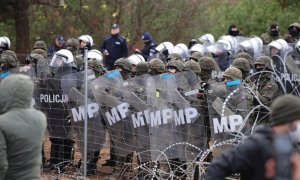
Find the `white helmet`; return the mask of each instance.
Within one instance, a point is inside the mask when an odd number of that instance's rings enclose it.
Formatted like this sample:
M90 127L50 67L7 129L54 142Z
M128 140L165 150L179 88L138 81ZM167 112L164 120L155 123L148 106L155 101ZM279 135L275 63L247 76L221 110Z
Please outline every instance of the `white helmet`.
M5 48L10 49L11 43L10 39L8 37L4 36L0 37L0 47L7 47Z
M164 42L160 44L155 48L156 51L161 52L165 50L168 50L168 54L171 54L173 51L174 45L170 42Z
M289 49L289 46L287 42L283 39L278 39L274 41L273 41L267 45L270 47L273 47L279 50L280 52L281 59L282 58L284 58L285 52L286 54Z
M81 35L78 39L82 41L86 42L90 44L90 46L93 46L93 40L91 36L89 35Z
M300 41L299 39L295 45L295 49L299 51L297 52L300 52Z
M206 35L202 35L198 40L203 44L208 45L206 46L213 44L214 44L214 36L211 34L204 34Z
M274 47L279 50L284 50L288 48L288 44L285 40L281 39L280 39L273 41L267 45Z
M90 43L90 47L91 46L95 45L93 43L93 39L90 35L86 35L86 37L90 40L88 42Z
M187 59L189 57L189 53L188 48L185 44L181 43L180 43L178 44L174 47L172 54L173 53L175 53L180 55L183 59Z
M93 49L89 51L88 50L87 57L89 59L96 59L102 61L103 59L102 53L98 50L97 49Z
M190 51L190 55L192 52L198 52L202 54L204 53L204 49L202 44L196 44L192 46L189 51Z
M54 55L50 63L50 67L60 67L64 65L65 64L70 64L74 62L73 54L69 50L65 49L60 49L62 50L57 51Z
M221 42L227 44L227 47L228 51L232 51L235 52L238 48L238 43L236 38L230 35L224 35L226 36L221 36L218 41L219 42Z
M253 38L248 39L240 43L240 49L244 51L245 51L251 55L253 59L255 59L260 56L263 48L263 40L262 42L261 38L257 37L253 37Z
M143 56L138 54L134 54L132 55L127 58L131 65L135 65L135 67L138 63L142 62L145 62L145 60Z

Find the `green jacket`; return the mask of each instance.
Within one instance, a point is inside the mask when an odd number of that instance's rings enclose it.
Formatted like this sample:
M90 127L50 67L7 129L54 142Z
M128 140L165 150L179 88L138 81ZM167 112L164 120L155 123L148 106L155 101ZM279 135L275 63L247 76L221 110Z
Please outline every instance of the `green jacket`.
M25 180L40 179L41 155L43 137L46 129L46 118L43 113L32 108L31 105L33 94L33 83L29 77L21 74L15 74L7 77L0 83L0 179L11 180Z

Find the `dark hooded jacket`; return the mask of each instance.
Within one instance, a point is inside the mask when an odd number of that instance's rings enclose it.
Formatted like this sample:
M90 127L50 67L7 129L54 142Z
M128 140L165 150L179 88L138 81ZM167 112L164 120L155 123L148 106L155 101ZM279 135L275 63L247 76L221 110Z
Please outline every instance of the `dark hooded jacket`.
M32 81L29 76L18 74L14 74L5 78L0 85L0 179L11 180L19 179L18 180L26 179L27 180L40 179L41 156L42 142L46 127L46 116L41 112L36 110L31 107L34 87Z
M221 154L213 160L213 161L208 167L207 172L205 175L205 180L222 180L226 177L231 175L235 173L241 173L241 180L261 180L266 179L264 175L265 173L265 165L266 161L272 157L272 143L273 135L271 127L262 125L259 127L257 127L256 131L246 140L240 144L236 147L229 150Z

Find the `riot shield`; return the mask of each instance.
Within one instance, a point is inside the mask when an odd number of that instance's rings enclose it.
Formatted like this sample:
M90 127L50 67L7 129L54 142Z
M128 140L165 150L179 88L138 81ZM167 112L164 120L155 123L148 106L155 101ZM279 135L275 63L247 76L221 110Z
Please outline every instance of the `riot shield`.
M237 140L235 142L242 139L246 136L250 134L251 129L250 124L252 112L251 111L251 103L252 105L250 94L248 94L245 88L241 85L239 80L235 80L237 81L221 82L212 84L209 86L207 98L208 100L208 108L210 121L211 131L211 135L212 139L210 143L211 148L219 145L231 139ZM215 157L219 152L213 152ZM221 151L223 150L221 147Z
M117 152L121 156L125 156L136 150L136 137L134 133L134 127L132 122L130 118L130 109L129 104L126 100L125 97L128 90L123 85L123 80L121 74L117 71L108 71L107 73L93 81L91 88L93 93L96 100L100 106L100 111L104 119L109 132L111 140L115 147Z
M125 101L129 103L131 114L130 118L134 126L135 130L136 138L137 142L136 146L136 150L139 156L140 161L143 162L147 162L151 160L150 148L149 127L149 121L145 118L148 116L148 112L149 112L147 103L146 84L146 79L151 75L147 74L143 74L145 75L139 75L133 78L127 80L122 84L128 89L128 93L126 93L125 97Z
M297 96L300 96L300 73L300 57L296 50L292 52L287 54L284 61L285 62L286 72L281 74L280 77L281 82L285 84L286 92L289 93L293 94Z
M54 70L52 74L47 77L43 86L39 86L37 90L37 98L40 110L44 112L47 116L47 127L51 138L58 138L67 139L71 137L71 129L67 104L68 100L68 95L64 93L65 91L61 85L62 76L72 73L72 67L61 67ZM69 85L69 87L73 87L73 85Z
M187 153L186 150L189 142L194 143L194 137L192 137L192 126L196 125L199 116L197 109L191 106L187 99L185 99L183 93L193 87L193 83L197 82L196 77L192 72L188 71L188 72L173 74L165 73L160 75L148 77L146 85L147 89L147 100L150 111L148 116L150 120L149 125L151 152L152 160L157 161L165 159L171 159L178 158L181 160L186 160L186 153L190 155L192 153Z
M67 75L63 76L61 81L63 89L68 96L69 100L67 103L72 127L75 133L75 140L80 152L83 154L84 136L84 102L85 98L89 99L88 100L87 114L88 120L87 125L88 127L87 132L88 130L87 143L88 153L94 153L95 151L99 151L105 141L105 131L102 117L100 113L100 106L96 101L90 89L88 89L88 97L84 96L84 72L78 72ZM88 88L91 81L96 78L93 71L88 71Z

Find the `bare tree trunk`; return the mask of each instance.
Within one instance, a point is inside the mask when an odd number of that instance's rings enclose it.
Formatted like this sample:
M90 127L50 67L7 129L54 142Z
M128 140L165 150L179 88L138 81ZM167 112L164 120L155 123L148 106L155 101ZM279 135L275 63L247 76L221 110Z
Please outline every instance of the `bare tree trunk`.
M30 35L29 18L29 12L28 14L29 6L29 0L20 0L22 1L15 0L14 7L14 13L16 32L16 52L19 56L19 59L22 61L25 56L29 53L30 49L29 39Z

